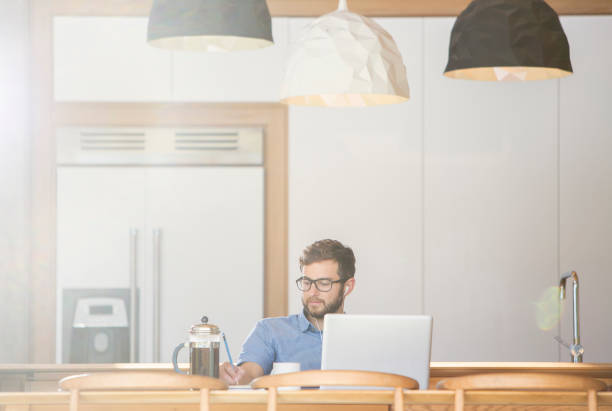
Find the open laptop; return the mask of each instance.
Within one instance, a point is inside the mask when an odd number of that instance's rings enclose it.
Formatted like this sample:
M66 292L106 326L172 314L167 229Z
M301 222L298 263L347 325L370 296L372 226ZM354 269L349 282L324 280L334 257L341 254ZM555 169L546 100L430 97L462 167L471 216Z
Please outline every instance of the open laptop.
M403 375L417 380L421 389L428 389L432 328L432 317L425 315L368 315L326 314L324 320L321 369L328 370L332 369L378 371Z

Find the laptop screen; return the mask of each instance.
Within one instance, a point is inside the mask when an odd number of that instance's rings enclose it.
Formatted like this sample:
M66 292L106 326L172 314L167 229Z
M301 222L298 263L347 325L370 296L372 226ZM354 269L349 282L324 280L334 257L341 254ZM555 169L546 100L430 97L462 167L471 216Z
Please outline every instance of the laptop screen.
M360 370L384 372L407 376L418 381L420 389L428 389L432 326L432 317L425 315L370 315L326 314L324 321L321 368L325 370Z

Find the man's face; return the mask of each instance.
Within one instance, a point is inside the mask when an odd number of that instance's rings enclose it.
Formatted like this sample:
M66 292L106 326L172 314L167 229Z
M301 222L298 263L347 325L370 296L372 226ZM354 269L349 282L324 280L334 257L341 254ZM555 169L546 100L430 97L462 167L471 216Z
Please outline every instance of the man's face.
M325 314L342 312L344 297L344 283L333 283L331 290L324 292L319 291L313 283L308 291L303 291L302 300L304 308L305 314L313 318L322 319ZM327 278L333 280L340 280L338 273L338 263L333 260L325 260L304 266L303 271L303 275L313 280L321 278Z

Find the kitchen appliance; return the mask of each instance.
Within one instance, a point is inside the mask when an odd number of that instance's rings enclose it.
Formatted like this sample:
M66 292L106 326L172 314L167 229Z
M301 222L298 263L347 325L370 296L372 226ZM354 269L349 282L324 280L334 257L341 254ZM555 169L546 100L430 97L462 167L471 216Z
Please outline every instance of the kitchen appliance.
M132 320L128 315L131 307L129 289L66 289L64 293L64 331L64 358L71 363L107 363L130 362L130 347L137 345L135 340L131 345L130 324Z
M187 374L179 369L178 364L178 354L182 348L189 348L189 359L190 367L188 375L199 375L219 378L219 348L222 335L218 327L212 324L208 324L208 317L203 316L200 324L194 324L190 329L188 342L182 343L175 347L172 358L174 369L177 373Z
M73 318L62 316L63 289L124 289L139 302L132 307L126 303L128 319L135 315L134 327L128 328L137 343L130 361L169 362L176 343L185 339L185 331L202 312L224 325L224 331L232 337L230 351L239 352L241 343L248 335L254 323L263 317L264 209L263 129L259 127L62 127L57 130L57 330L57 362L68 362L71 335L64 336L61 331L72 324ZM231 290L241 303L239 307L228 302L226 295L218 290Z

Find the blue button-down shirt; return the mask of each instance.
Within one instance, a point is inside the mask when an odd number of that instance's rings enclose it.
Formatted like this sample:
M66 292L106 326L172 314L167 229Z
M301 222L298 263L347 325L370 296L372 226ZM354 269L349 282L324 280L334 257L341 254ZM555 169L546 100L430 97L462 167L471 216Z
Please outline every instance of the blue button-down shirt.
M255 362L263 368L265 374L270 374L274 362L299 362L302 371L321 368L322 333L306 319L303 313L283 317L269 318L259 320L244 343L238 361L238 365L247 362Z

